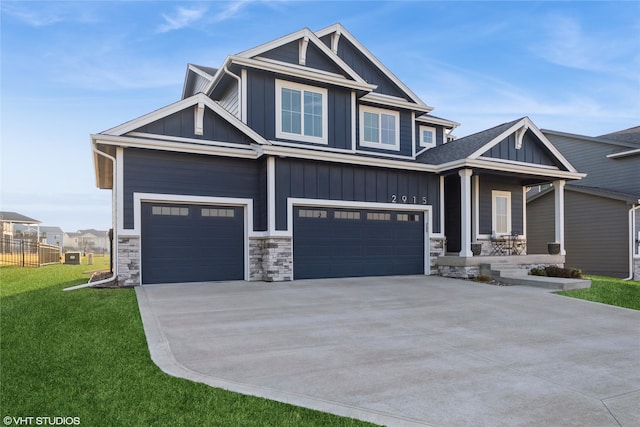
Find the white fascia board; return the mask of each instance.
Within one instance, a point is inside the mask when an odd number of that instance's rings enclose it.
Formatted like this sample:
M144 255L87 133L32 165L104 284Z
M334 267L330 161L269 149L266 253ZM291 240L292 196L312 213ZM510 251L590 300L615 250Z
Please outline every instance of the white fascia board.
M373 103L380 105L397 107L401 108L408 109L415 111L427 112L427 113L433 110L433 107L427 106L423 104L417 104L406 100L402 98L388 95L371 92L361 97L361 101Z
M448 120L434 117L426 116L416 116L416 121L421 123L441 125L453 129L459 127L460 123L453 121Z
M428 172L438 172L435 166L426 164L401 161L375 157L366 157L359 155L354 155L347 152L343 153L339 153L323 151L313 151L306 148L303 149L285 146L278 146L273 145L269 146L262 146L262 150L263 154L296 158L333 162L339 163L363 165L377 167L419 171Z
M609 158L613 158L614 159L619 158L636 155L640 154L640 149L633 149L635 150L630 150L616 153L610 154L605 157Z
M166 141L166 140L144 138L125 136L104 135L92 135L93 143L130 148L140 148L157 150L175 152L233 157L255 159L260 156L252 146L243 146L247 148L235 148L219 145L192 144L192 143Z
M276 48L291 42L301 39L307 39L324 53L350 77L355 81L362 84L366 84L365 80L351 68L329 48L322 42L316 34L307 28L298 31L240 53L234 56L250 59Z
M391 80L399 87L417 104L426 108L430 108L412 91L399 79L384 65L363 45L350 33L340 24L338 23L315 32L315 33L319 38L337 31L341 33L341 37L346 37L355 47L387 76Z
M269 144L269 142L229 112L207 96L201 93L199 93L190 97L172 104L108 130L101 133L101 135L122 136L143 126L165 117L183 110L186 108L202 103L257 143L262 144Z
M232 62L239 65L273 72L318 82L326 83L347 88L369 92L373 90L378 86L347 79L339 75L296 65L272 60L260 60L233 56L229 58Z
M564 171L557 169L552 169L542 168L537 165L518 164L514 162L504 162L493 160L487 160L487 158L480 159L468 159L458 160L440 165L437 168L436 172L441 173L449 170L461 168L480 168L488 170L514 173L527 175L542 176L552 178L556 178L572 180L579 180L588 174Z

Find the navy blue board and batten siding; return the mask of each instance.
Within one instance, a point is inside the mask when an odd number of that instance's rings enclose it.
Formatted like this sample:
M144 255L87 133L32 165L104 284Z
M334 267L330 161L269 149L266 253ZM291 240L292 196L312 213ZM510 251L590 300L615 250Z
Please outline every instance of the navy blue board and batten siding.
M134 225L133 210L133 193L153 193L189 196L202 196L252 199L254 203L254 228L257 232L266 230L266 168L264 159L260 161L222 157L129 148L124 150L124 229L132 229Z
M374 92L410 100L405 92L402 90L374 64L354 46L350 41L342 37L338 44L338 56L353 70L369 84L373 84L377 86ZM325 36L322 40L330 47L330 36Z
M275 80L279 78L290 81L328 89L328 142L327 147L347 150L352 148L351 103L351 91L346 89L333 86L323 86L316 83L302 81L255 70L248 70L247 77L248 96L247 113L247 122L250 127L268 140L276 140ZM289 139L279 139L288 142L305 145L326 147L322 145Z
M540 165L555 166L565 168L556 161L554 157L545 146L541 144L536 136L529 130L523 136L522 146L518 150L516 147L516 141L515 134L512 134L491 148L483 155L486 157L496 158Z
M345 76L344 71L331 59L313 43L308 43L306 52L305 65L307 67ZM299 65L300 44L297 40L271 50L260 55L262 57L292 64Z
M286 230L288 222L287 213L287 197L344 201L353 201L355 206L360 202L395 203L400 210L404 204L420 206L432 206L432 212L439 212L440 198L439 176L421 172L342 164L332 164L317 161L277 158L275 178L276 190L276 230ZM434 214L432 220L432 231L436 233L440 232L439 215Z
M207 107L205 107L203 122L203 135L196 135L194 132L194 111L195 107L189 107L185 109L170 115L166 117L136 129L135 131L166 136L180 137L211 141L215 141L235 143L248 145L252 142L247 136Z

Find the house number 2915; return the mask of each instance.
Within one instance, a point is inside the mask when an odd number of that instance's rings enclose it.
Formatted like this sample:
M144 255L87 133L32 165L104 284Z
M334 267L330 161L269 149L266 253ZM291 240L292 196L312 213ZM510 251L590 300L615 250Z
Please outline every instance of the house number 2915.
M409 196L405 195L399 196L395 194L391 194L391 202L394 203L410 203L417 204L422 203L420 204L426 205L427 203L427 197L425 196L420 197L413 195L415 196Z

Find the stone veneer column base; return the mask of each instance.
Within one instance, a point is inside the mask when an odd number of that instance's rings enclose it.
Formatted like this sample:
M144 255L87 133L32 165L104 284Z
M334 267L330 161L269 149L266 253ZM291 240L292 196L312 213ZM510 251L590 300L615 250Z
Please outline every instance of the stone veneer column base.
M293 279L292 270L293 261L292 258L292 239L289 237L259 237L259 238L249 238L249 280L254 281L264 281L268 282L283 281L289 281Z
M634 275L633 280L638 281L640 281L640 258L634 258L633 263L634 261Z
M138 236L133 236L129 237L118 237L117 268L118 275L117 278L118 286L136 286L141 284L140 267L140 240Z

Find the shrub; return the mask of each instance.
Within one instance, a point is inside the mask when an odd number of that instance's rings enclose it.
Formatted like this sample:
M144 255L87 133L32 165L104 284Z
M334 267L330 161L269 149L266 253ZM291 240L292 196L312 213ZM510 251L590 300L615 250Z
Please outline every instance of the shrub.
M545 276L547 275L545 270L546 269L537 267L531 269L530 272L531 275L540 276Z
M547 266L543 268L534 268L529 272L533 275L553 277L568 278L573 278L577 279L582 278L582 273L580 269L574 269L566 268L555 266Z

